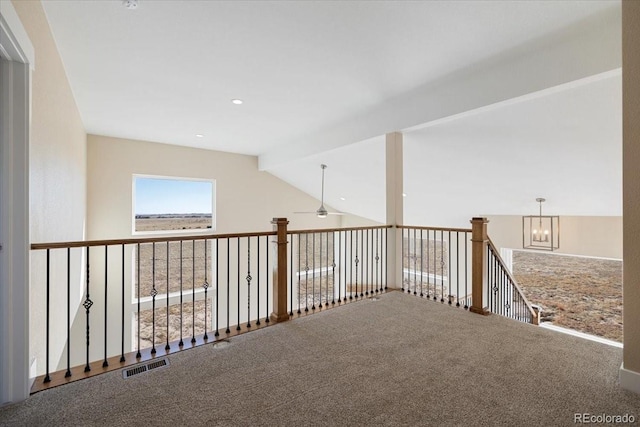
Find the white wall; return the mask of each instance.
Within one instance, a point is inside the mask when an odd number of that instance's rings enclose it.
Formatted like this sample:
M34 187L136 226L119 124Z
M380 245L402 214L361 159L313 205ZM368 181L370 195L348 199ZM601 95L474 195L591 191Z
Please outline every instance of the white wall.
M14 1L13 5L34 47L38 65L32 73L32 106L29 167L30 219L30 234L32 243L41 242L80 240L84 238L84 228L86 200L86 134L61 60L41 3L37 2ZM44 373L45 309L45 253L31 253L30 311L30 354L37 359L38 374ZM63 309L66 305L66 292L57 291L51 293L51 336L55 338L66 337L66 317ZM66 283L66 262L62 254L52 256L52 278ZM79 259L75 257L71 280L72 292L71 307L78 305L80 281ZM63 347L62 339L52 339L50 350L53 370Z
M560 247L555 253L622 259L622 217L593 217L571 216L560 216ZM522 249L522 217L510 215L489 215L488 234L498 248Z
M87 240L132 238L132 175L139 174L208 179L216 180L216 229L213 233L272 231L271 220L275 217L286 217L290 220L289 229L330 228L340 227L341 217L335 215L321 220L314 215L293 214L294 211L316 211L319 201L266 172L258 171L257 157L148 142L89 135L87 146ZM90 288L93 305L91 309L91 359L99 359L104 353L104 336L102 321L104 314L104 248L91 249ZM109 313L108 356L120 353L121 252L118 247L109 253L108 289ZM81 347L72 351L72 365L83 363L86 320L85 310L81 307L73 326L72 341ZM132 275L128 265L125 277L125 319L131 319ZM226 254L221 257L220 277L226 280ZM131 349L130 328L126 327L125 352ZM241 296L243 311L246 306L246 290L243 286ZM129 265L133 252L129 246L124 257ZM238 310L231 310L232 325ZM241 277L246 277L243 259ZM61 360L59 368L63 369L65 361ZM226 318L226 312L221 310L220 315ZM222 289L221 299L227 295ZM211 289L208 295L212 296L215 291ZM236 244L232 242L232 254ZM164 285L159 283L161 293ZM244 310L241 314L244 322ZM256 263L252 257L254 268Z

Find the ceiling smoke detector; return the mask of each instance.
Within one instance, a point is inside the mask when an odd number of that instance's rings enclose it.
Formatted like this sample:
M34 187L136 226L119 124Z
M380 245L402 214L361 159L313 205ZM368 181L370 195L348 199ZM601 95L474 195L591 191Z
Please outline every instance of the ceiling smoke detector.
M138 0L123 0L122 3L123 6L128 9L132 10L137 9L138 5Z

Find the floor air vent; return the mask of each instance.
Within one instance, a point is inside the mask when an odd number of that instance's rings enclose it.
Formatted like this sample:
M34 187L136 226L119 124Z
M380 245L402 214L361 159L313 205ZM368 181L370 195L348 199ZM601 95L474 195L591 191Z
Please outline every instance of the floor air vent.
M122 370L124 379L155 369L168 366L169 364L169 360L165 358L156 360L140 365L128 369Z

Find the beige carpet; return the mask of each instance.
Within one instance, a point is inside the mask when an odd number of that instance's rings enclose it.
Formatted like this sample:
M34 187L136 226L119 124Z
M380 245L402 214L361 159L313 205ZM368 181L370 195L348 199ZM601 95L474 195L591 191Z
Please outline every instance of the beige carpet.
M381 295L377 301L370 299L232 338L228 346L204 346L170 356L171 365L126 379L117 371L39 393L22 403L0 409L0 425L81 425L218 425L222 426L367 425L532 425L541 426L574 425L574 413L632 415L640 419L640 396L621 389L616 383L622 350L494 316L484 317L405 294L392 292Z

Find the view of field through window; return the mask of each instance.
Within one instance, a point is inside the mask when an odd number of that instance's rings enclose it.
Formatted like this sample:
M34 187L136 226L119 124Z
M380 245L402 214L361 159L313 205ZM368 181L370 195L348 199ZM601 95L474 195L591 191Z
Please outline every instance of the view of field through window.
M198 230L213 229L214 185L213 181L160 177L133 176L134 193L134 232L156 232L179 230Z

